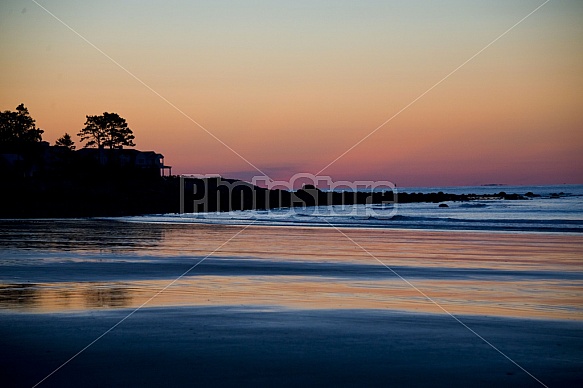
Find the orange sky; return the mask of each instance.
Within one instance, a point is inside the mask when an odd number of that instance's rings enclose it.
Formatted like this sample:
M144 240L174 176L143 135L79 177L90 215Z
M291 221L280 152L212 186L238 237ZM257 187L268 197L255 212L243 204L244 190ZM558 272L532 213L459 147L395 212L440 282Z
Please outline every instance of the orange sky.
M137 148L162 152L175 173L220 173L226 176L250 179L256 173L248 161L276 179L284 179L298 172L316 173L544 2L539 0L475 2L461 1L257 1L253 2L219 1L193 2L183 1L101 1L95 4L71 1L37 1L112 59L108 58L31 1L9 0L0 3L0 110L13 109L23 101L51 143L65 132L76 134L83 126L85 116L110 111L124 116L135 133ZM324 171L336 179L388 179L402 186L442 185L583 183L583 26L583 3L579 1L549 2ZM246 159L242 159L179 112L178 108Z

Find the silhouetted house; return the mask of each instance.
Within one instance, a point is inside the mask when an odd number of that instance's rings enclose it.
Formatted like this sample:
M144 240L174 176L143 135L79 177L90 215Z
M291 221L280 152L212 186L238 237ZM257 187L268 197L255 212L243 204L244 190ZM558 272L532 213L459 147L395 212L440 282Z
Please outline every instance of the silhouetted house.
M100 165L107 166L105 165L124 167L132 167L144 169L156 169L160 175L164 176L167 170L171 175L171 166L164 165L164 155L151 151L141 151L130 149L105 149L85 148L75 152L84 159L95 159Z
M44 140L40 142L19 144L17 143L8 143L0 144L0 171L4 174L23 176L32 176L45 167L45 161L50 153L50 144Z
M73 152L62 146L52 146L46 141L26 145L0 144L0 173L21 176L34 176L41 172L45 173L66 172L71 165L80 163L83 165L88 162L95 165L125 168L135 168L154 171L161 176L171 175L171 166L164 166L164 156L153 151L141 151L130 149L104 149L84 148Z

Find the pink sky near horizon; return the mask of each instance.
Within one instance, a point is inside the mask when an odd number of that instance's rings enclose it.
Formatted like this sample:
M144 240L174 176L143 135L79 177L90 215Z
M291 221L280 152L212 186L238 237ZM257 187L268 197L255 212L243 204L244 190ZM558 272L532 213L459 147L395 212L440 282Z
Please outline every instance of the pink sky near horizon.
M103 2L98 5L66 1L38 1L46 8L243 157L238 156L31 1L9 0L0 5L0 45L4 54L0 59L0 110L13 110L22 101L44 131L43 138L52 143L65 132L75 135L83 126L85 115L115 112L126 118L135 135L138 149L162 152L175 173L219 173L227 177L249 179L256 173L248 161L275 179L286 179L298 172L318 172L544 2L531 0L478 2L448 1L437 5L431 2L329 1L300 1L293 4L281 1L242 3L232 1L204 2ZM577 1L549 2L321 173L337 180L390 180L402 186L583 183L583 25L583 4Z

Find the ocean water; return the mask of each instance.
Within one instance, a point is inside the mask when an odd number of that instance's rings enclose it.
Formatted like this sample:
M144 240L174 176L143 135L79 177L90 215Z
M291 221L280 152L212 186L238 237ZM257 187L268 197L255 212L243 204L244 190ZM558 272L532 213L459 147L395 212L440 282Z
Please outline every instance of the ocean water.
M175 214L126 217L120 220L135 222L188 223L234 225L299 226L320 226L419 229L426 230L461 230L484 231L530 232L583 233L583 185L558 185L556 186L496 186L402 188L398 191L410 193L417 192L425 193L440 192L456 194L495 194L503 191L510 195L514 193L523 195L530 192L538 196L524 200L506 200L494 199L464 202L444 202L449 207L441 207L433 203L398 203L381 205L329 206L249 211L239 211L220 213Z

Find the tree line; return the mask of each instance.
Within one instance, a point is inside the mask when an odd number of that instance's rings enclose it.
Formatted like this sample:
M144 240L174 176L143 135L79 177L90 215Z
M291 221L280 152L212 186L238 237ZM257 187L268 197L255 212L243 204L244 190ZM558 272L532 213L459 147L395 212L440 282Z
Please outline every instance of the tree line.
M133 142L135 138L125 119L114 113L105 112L101 115L87 115L85 125L77 135L84 144L84 148L113 149L120 149L124 147L135 147ZM36 127L36 123L25 106L21 103L14 111L7 110L0 113L0 144L11 146L23 146L41 142L44 131ZM72 150L76 148L75 143L69 133L62 135L54 144Z

